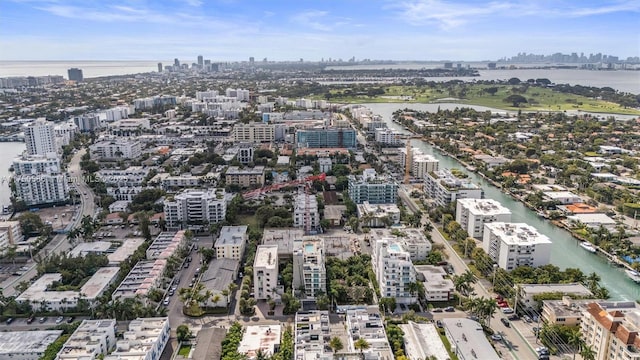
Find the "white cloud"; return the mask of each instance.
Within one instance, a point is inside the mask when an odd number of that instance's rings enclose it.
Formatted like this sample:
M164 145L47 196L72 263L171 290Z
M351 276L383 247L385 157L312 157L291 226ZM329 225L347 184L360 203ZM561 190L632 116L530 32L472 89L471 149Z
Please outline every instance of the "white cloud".
M552 1L543 3L520 0L508 1L494 1L484 4L455 2L443 0L406 0L399 3L389 3L388 9L397 9L400 19L413 25L436 25L442 29L447 30L491 16L519 17L526 16L553 17L581 17L622 12L640 12L640 1L634 0L615 1L611 3L588 7L583 7L579 5L565 5L561 2Z
M295 23L315 30L322 31L329 31L333 28L330 25L323 23L318 20L322 19L326 19L326 17L329 13L327 11L313 10L308 10L310 11L305 11L292 16L291 20Z

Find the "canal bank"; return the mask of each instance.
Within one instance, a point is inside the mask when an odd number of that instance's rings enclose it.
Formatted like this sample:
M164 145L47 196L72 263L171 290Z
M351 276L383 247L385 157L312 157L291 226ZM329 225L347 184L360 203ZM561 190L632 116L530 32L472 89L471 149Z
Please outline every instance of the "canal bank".
M414 139L411 144L439 160L441 168L456 168L468 175L471 180L482 187L486 198L494 199L512 211L512 222L523 222L535 227L541 233L549 237L552 241L551 263L563 269L568 268L577 268L588 274L595 272L602 278L602 285L609 290L612 300L640 300L640 286L627 277L622 268L616 267L600 256L588 252L579 246L579 241L572 236L569 232L556 226L533 211L520 202L515 200L477 174L468 170L455 159L445 155L426 142ZM435 111L430 109L435 104L398 104L380 103L378 104L364 104L376 114L380 114L390 128L408 133L401 125L392 122L391 117L393 112L399 109L410 108L418 110ZM481 112L488 108L478 107Z

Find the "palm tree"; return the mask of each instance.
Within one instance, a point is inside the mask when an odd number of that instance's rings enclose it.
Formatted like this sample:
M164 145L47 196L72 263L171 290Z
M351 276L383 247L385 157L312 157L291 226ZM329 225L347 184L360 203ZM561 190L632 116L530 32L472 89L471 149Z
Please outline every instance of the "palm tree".
M595 360L596 356L597 355L595 349L594 351L591 345L586 345L581 348L580 353L581 357L585 360Z
M213 302L214 306L215 308L215 306L221 299L221 298L220 294L214 294L211 298L212 303Z
M340 338L336 336L330 340L329 345L333 351L335 353L336 353L344 348L343 344Z
M579 352L584 345L584 342L579 331L574 331L569 334L568 340L568 344L573 347L573 359L575 360L576 353Z
M594 273L589 274L586 279L586 284L589 289L593 292L597 289L597 288L601 279L599 275L597 273L593 272Z
M362 360L363 358L364 360L364 355L363 351L369 349L370 347L370 343L369 345L368 341L363 338L359 338L353 345L356 350L360 350Z

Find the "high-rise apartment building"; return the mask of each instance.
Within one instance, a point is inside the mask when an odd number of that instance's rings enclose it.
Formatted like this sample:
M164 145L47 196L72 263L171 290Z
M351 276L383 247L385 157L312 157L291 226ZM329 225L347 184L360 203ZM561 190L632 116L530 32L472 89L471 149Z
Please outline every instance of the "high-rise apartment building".
M536 267L548 264L549 262L552 243L548 237L539 233L536 229L529 225L524 223L515 223L494 222L490 223L485 223L485 227L483 237L483 248L492 260L501 268L510 271L520 266L527 266Z
M199 55L197 58L197 62L198 66L202 69L204 66L204 59L202 55Z
M202 227L208 224L212 224L221 222L225 220L226 212L226 202L224 189L220 189L198 190L190 189L174 196L173 200L168 199L164 201L164 212L166 223L169 228L183 228Z
M474 184L468 179L458 177L449 170L444 169L425 173L424 182L425 186L424 189L425 193L433 199L438 206L446 206L450 203L463 198L483 198L484 194L482 189L478 185Z
M279 271L278 268L278 245L259 245L256 251L253 269L253 276L254 296L256 300L261 300L274 299L279 296L275 290L277 288Z
M70 81L82 82L83 80L83 72L81 69L77 68L71 68L69 69L68 70L68 77Z
M397 195L398 185L393 179L386 177L378 177L374 169L366 169L361 176L350 175L348 178L348 195L356 204L360 204L367 202L370 204L395 204L397 200Z
M407 148L401 148L399 155L402 166L406 168L408 163L410 173L414 178L422 181L428 172L434 172L439 170L439 161L431 155L425 154L419 149L414 147L410 149L411 160L407 161Z
M320 293L326 294L327 290L326 276L324 240L319 238L315 239L298 240L294 241L293 264L293 289L299 289L304 288L304 293L307 297L314 298Z
M587 305L586 309L582 314L582 319L580 323L581 333L586 345L591 347L595 354L594 359L601 360L640 360L640 336L637 335L640 331L640 311L635 309L628 311L622 311L619 309L611 309L596 302Z
M242 143L244 144L239 144L238 148L237 159L239 163L246 165L252 163L254 159L254 149L252 144L246 143Z
M318 203L315 195L309 195L303 192L296 195L294 206L294 227L301 227L310 231L316 231L320 225L320 217L318 209Z
M511 222L511 211L503 206L498 202L492 199L474 199L461 199L457 200L456 209L456 220L467 233L471 237L481 240L483 237L485 223L496 222Z
M27 126L24 133L27 153L30 155L46 155L49 153L55 153L56 151L54 126L53 122L49 122L42 118L38 118L37 120Z
M416 282L416 276L410 253L404 250L401 245L391 240L385 238L376 240L374 247L372 262L380 288L380 292L383 297L390 297L395 298L398 303L414 303L417 299L417 294L410 290L410 284Z
M161 73L162 73L163 69L163 65L162 63L158 63L157 66L158 72Z
M296 131L295 140L298 148L357 148L357 138L355 129L345 128L319 128L317 129L301 129Z

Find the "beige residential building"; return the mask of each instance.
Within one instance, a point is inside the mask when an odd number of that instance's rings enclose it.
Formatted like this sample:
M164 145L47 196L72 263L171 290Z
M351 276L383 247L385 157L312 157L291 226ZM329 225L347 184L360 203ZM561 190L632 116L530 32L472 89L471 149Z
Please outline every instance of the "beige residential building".
M640 311L634 310L626 312L619 310L611 310L595 302L589 304L583 314L581 325L581 332L586 345L590 346L594 351L596 360L636 360L640 359L640 337L637 335L640 330Z
M240 260L242 258L245 246L248 238L247 231L248 227L245 225L241 226L223 226L220 232L220 234L214 245L215 252L218 259L224 258Z
M227 185L237 185L243 188L255 187L259 187L263 185L265 176L264 173L264 166L257 166L253 168L246 168L242 169L236 166L229 166L226 171L225 176L225 181Z
M238 124L234 125L233 132L234 141L237 143L242 142L261 143L272 142L275 140L275 125L271 124L257 123L251 123L249 124Z

